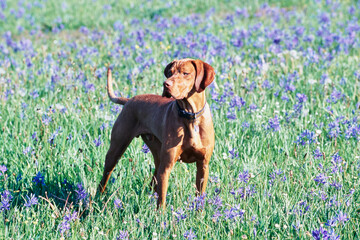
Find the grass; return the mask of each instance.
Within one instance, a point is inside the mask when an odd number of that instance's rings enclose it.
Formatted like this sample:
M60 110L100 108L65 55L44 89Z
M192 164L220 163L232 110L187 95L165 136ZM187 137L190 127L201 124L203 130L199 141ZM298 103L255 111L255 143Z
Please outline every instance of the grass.
M0 239L127 239L191 239L193 234L198 239L334 239L359 239L359 172L360 168L359 139L360 132L359 113L359 3L351 1L325 3L317 1L263 1L184 1L180 2L156 1L67 1L63 4L51 0L41 1L7 2L5 8L0 2L0 56L0 166L7 168L0 173L1 212ZM156 211L156 200L149 186L154 166L151 154L142 152L142 139L134 139L115 169L105 195L96 197L95 192L102 175L104 160L110 141L111 126L122 108L108 101L105 87L107 66L112 67L118 95L131 96L146 93L161 94L164 66L174 58L201 58L216 68L216 80L207 90L207 100L211 107L216 135L216 144L210 164L210 179L204 198L195 198L195 165L178 162L171 173L167 199L167 211L162 214ZM26 208L32 195L38 203ZM102 144L96 147L95 140ZM321 156L315 154L318 148Z

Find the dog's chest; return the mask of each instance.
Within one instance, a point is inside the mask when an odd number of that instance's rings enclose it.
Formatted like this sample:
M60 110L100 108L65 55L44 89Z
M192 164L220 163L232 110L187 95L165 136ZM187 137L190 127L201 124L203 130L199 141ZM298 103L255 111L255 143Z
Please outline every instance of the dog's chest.
M182 148L183 152L181 155L181 160L185 162L193 162L197 160L200 160L204 158L206 153L206 147L205 149L201 140L202 139L201 134L205 134L201 131L201 127L202 126L197 123L193 123L188 125L186 129L184 129L184 133L183 144Z

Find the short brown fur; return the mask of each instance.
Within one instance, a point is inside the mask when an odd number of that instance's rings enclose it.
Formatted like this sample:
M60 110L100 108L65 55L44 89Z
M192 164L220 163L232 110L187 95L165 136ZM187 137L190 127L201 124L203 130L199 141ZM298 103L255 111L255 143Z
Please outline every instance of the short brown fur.
M151 183L155 188L158 195L157 207L165 208L166 196L168 185L169 175L175 163L180 160L186 163L196 162L197 171L196 178L197 194L204 194L207 185L209 170L209 163L214 147L214 129L209 106L206 102L204 89L213 81L215 73L213 68L208 64L200 60L184 59L172 61L165 69L164 73L167 79L164 83L163 96L153 95L139 95L129 99L115 96L112 87L112 80L110 68L108 72L107 87L109 98L114 102L124 106L113 126L110 147L106 156L104 171L98 190L103 193L114 167L134 137L141 136L153 154L155 165L155 170ZM187 112L197 113L204 108L198 118L191 120L179 116L178 110L179 106Z

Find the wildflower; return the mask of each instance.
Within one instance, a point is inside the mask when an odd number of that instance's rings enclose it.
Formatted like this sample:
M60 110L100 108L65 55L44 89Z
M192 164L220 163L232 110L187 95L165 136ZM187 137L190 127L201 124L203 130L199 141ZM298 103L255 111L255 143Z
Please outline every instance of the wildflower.
M232 207L229 209L225 209L224 211L224 215L225 219L238 220L236 219L242 218L245 212L244 210L240 209L240 205L235 205L237 206Z
M239 153L238 152L234 152L236 151L234 147L233 149L228 151L230 153L230 157L233 159L238 157L239 155Z
M319 159L323 156L319 148L316 148L313 152L313 156L315 159Z
M7 172L7 167L4 165L0 165L0 176L5 174L6 170Z
M328 176L327 178L327 176L323 174L319 174L314 180L316 182L323 184L323 185L327 183Z
M10 202L12 199L13 198L11 194L8 190L6 190L1 194L0 211L1 212L2 212L6 210L9 210L10 208Z
M42 175L40 171L39 171L35 177L33 177L32 183L33 181L36 185L40 184L44 186L45 185L44 176L45 175Z
M146 152L147 154L150 150L146 144L143 144L142 148L142 152L146 154Z
M247 183L249 181L250 177L250 175L248 171L246 170L239 174L238 179L241 183L242 182Z
M188 240L196 239L197 236L195 234L192 230L191 228L188 232L187 230L184 235L185 239L190 239Z
M250 110L256 110L257 109L257 105L253 104L250 104L249 107Z
M49 125L52 120L52 119L49 115L45 114L42 116L42 123L45 125Z
M337 221L341 224L345 224L345 222L349 221L349 218L348 218L346 213L344 213L341 211L339 211L339 214L337 216Z
M101 134L100 136L99 134L98 139L96 139L93 141L96 147L99 147L102 143L101 138Z
M245 128L249 128L250 126L250 124L249 123L245 121L245 122L242 123L242 128L244 129Z
M116 240L127 240L129 239L129 235L127 231L125 231L119 230L119 234L116 238Z
M78 202L82 201L86 202L88 197L88 194L81 183L79 183L75 186L78 188L74 191L76 192L76 198Z
M204 209L206 194L202 194L201 196L198 196L193 199L193 202L190 197L189 202L189 203L187 207L188 210L192 210L193 212L193 210L197 211L201 209Z
M219 212L221 211L216 211L214 215L212 216L212 220L215 222L219 221L217 220L223 215Z
M272 129L275 132L280 130L280 125L279 120L277 116L277 115L272 119L270 118L268 122L269 124L268 129Z
M339 164L343 162L343 160L341 156L340 156L338 152L336 153L332 156L332 162L335 164Z
M236 108L234 107L238 108L239 111L243 105L244 107L246 103L243 98L242 98L238 96L234 96L231 100L230 103L230 107L232 108Z
M71 212L67 211L67 213L64 217L62 222L60 223L59 228L60 233L63 234L69 230L70 230L71 226L71 223L78 219L77 213L75 210L72 215Z
M61 129L61 127L57 128L59 129L56 129L48 140L48 141L50 144L54 144L54 141L55 139L58 135Z
M37 205L38 203L38 198L33 194L31 194L29 198L29 196L26 196L27 200L25 202L24 206L28 208L29 208L34 205Z
M307 130L304 131L298 136L296 141L294 142L298 144L299 144L303 146L307 144L310 144L316 142L316 136L314 132Z
M186 219L184 218L187 218L187 214L185 213L183 209L180 208L176 213L175 211L175 214L177 218L178 222L180 220Z
M120 199L116 199L115 198L114 203L115 208L119 209L123 209L123 205Z
M217 195L215 196L213 197L215 198L210 198L208 201L208 203L214 206L214 208L218 209L222 207L223 206L222 199Z

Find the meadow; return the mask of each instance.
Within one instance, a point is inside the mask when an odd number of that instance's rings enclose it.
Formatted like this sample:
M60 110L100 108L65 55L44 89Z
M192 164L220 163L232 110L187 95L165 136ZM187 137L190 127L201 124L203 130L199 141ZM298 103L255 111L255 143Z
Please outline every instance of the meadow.
M360 239L360 115L360 2L348 0L221 1L113 0L65 0L0 0L0 239ZM210 164L210 177L205 196L195 197L195 164L176 163L170 177L165 213L156 212L156 197L149 186L154 166L152 155L140 138L133 141L116 167L104 195L95 195L102 174L105 156L109 146L111 128L122 107L109 101L105 88L107 66L113 70L116 94L129 97L146 93L162 94L163 68L173 60L187 57L200 59L212 65L216 72L215 81L206 90L214 121L216 144Z

